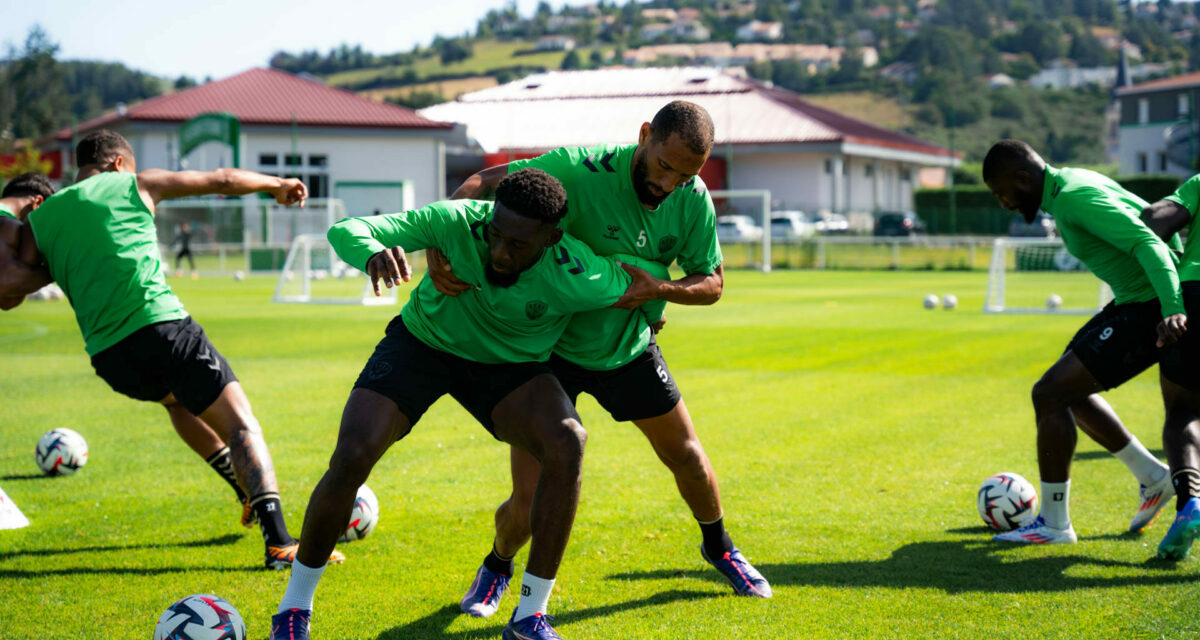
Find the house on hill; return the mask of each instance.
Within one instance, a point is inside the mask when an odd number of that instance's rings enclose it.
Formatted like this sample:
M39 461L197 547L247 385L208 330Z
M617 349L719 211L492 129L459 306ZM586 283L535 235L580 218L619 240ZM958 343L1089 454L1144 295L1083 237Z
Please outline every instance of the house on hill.
M477 169L531 156L562 146L636 142L639 127L665 104L676 99L690 100L706 108L715 122L715 147L701 174L710 189L769 189L776 209L861 213L912 208L912 194L922 169L944 176L946 168L960 164L960 156L929 142L814 105L797 94L747 78L741 70L725 70L709 67L674 67L536 73L511 83L462 95L457 100L425 108L419 113L430 119L464 124L468 144L448 155L451 189Z

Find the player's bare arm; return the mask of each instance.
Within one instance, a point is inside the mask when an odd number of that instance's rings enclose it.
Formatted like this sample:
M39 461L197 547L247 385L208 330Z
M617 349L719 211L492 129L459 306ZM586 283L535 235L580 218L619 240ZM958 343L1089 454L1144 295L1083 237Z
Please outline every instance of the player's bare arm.
M211 194L238 196L254 193L270 193L278 203L286 205L298 204L302 207L308 196L307 188L302 181L292 178L281 178L239 169L219 169L212 171L183 171L149 170L138 173L138 185L144 199L155 205L164 200Z
M367 262L366 269L376 296L382 296L381 281L388 289L411 280L412 272L403 249L399 247L393 247L377 253Z
M621 264L637 284L638 280L647 280L641 287L632 287L613 306L617 308L633 309L653 299L661 299L672 303L688 305L712 305L720 299L723 289L723 268L720 264L711 274L696 274L675 280L663 280L655 278L640 268L631 265ZM650 297L640 297L646 295Z
M1191 212L1186 208L1170 200L1161 200L1148 206L1142 210L1141 218L1150 229L1163 240L1167 241L1173 236L1187 227L1191 220Z
M508 175L508 165L504 164L482 170L472 175L451 195L450 199L491 199L499 182Z
M1 218L0 223L0 310L7 311L21 304L25 296L52 282L48 269L43 266L39 266L41 261L32 234L27 225L9 218Z

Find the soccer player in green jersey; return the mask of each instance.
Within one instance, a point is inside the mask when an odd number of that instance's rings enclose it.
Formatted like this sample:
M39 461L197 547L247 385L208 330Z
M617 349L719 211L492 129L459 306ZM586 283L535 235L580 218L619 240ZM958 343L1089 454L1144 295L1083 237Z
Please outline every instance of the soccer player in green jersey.
M51 279L46 268L31 266L21 258L20 246L23 224L29 213L55 192L47 177L34 173L24 173L15 177L6 184L0 195L0 310L9 310L21 304L27 295L50 283Z
M315 592L327 555L350 518L357 491L387 448L407 435L432 403L449 393L496 438L529 453L542 464L531 511L533 540L519 602L502 636L507 640L552 640L559 637L543 616L576 512L586 434L571 403L545 363L572 313L611 306L624 296L643 296L652 282L637 271L632 278L612 259L598 257L584 244L558 229L568 199L559 183L544 172L532 169L513 173L497 185L496 202L461 200L435 203L420 209L391 215L344 219L331 229L328 237L341 259L369 274L378 293L380 278L390 287L410 278L403 252L438 246L452 260L471 289L454 298L439 294L428 276L420 282L363 369L346 404L330 466L314 490L306 512L300 550L284 596L272 624L272 637L279 640L307 639Z
M651 299L691 305L711 305L720 298L723 286L722 256L715 233L715 216L711 198L698 174L713 146L714 127L708 112L692 102L674 101L661 108L650 122L641 124L637 144L557 149L539 157L490 168L474 175L455 192L455 198L485 198L502 177L525 167L537 167L559 179L568 193L569 211L562 227L600 255L632 254L666 267L675 261L687 274L679 280L655 279ZM724 575L739 595L770 598L771 587L734 545L725 529L716 475L695 430L693 422L651 329L662 319L637 307L647 299L629 296L618 302L618 308L575 314L556 347L549 363L573 402L583 391L594 396L616 421L631 421L644 433L660 459L674 475L679 492L697 520L702 534L701 555ZM538 468L536 460L518 448L510 450L514 492L497 510L495 540L460 605L463 611L476 617L494 614L513 571L512 558L529 539L529 510ZM466 289L453 275L454 262L447 263L431 252L431 270L440 290L452 296Z
M1177 341L1164 348L1160 361L1160 383L1165 411L1163 441L1171 471L1172 482L1176 496L1176 517L1158 547L1158 557L1166 559L1184 559L1188 554L1193 542L1200 534L1200 368L1200 335L1190 330ZM1187 239L1178 269L1186 312L1200 316L1200 226L1197 222L1200 218L1200 176L1192 176L1172 194L1148 207L1143 213L1143 219L1161 238L1172 238L1179 231L1187 228Z
M983 179L1005 209L1018 212L1031 223L1040 209L1053 216L1067 250L1110 286L1116 298L1074 334L1061 358L1046 371L1031 391L1037 423L1037 445L1041 483L1041 510L1036 520L1023 528L996 536L997 540L1030 543L1070 543L1078 540L1069 516L1069 469L1076 442L1076 425L1126 464L1139 482L1139 508L1128 529L1138 532L1148 525L1172 493L1169 471L1124 426L1110 405L1097 394L1130 380L1159 360L1159 342L1171 342L1186 332L1186 317L1173 258L1166 244L1139 219L1146 202L1103 175L1088 170L1050 167L1028 144L1014 140L1002 140L991 147L983 163Z
M229 365L166 284L153 216L161 200L207 194L239 195L268 192L281 204L303 203L307 193L304 183L246 171L225 169L209 172L148 170L137 174L134 153L125 138L104 129L84 136L77 146L78 182L58 192L30 214L21 243L23 252L30 247L36 257L26 262L45 265L72 304L94 370L116 391L134 399L162 403L180 437L231 485L243 504L242 524L250 527L257 518L264 538L266 567L280 569L291 565L298 546L285 525L270 453L249 402Z

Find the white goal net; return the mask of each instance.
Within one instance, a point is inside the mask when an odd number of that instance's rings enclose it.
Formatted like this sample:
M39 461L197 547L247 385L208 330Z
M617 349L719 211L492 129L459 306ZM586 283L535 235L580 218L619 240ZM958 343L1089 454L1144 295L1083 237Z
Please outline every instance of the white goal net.
M294 238L284 261L272 301L278 303L373 305L394 305L398 298L398 287L384 288L381 296L375 296L370 280L360 271L344 262L338 257L324 234L301 234Z
M1044 314L1092 314L1113 299L1111 289L1068 252L1060 239L1022 239L1000 238L995 240L990 265L984 311L991 313Z

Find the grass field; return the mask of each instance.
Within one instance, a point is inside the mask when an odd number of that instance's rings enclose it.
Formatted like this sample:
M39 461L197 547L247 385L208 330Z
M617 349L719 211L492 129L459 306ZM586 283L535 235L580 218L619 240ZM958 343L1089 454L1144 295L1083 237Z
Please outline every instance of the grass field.
M558 631L571 640L623 638L1182 638L1199 633L1200 563L1195 558L1173 565L1150 559L1166 527L1163 517L1142 536L1124 533L1136 506L1134 481L1121 464L1083 437L1073 467L1073 518L1079 545L1017 548L992 543L975 510L975 491L986 476L1007 469L1037 480L1030 387L1083 318L982 315L986 272L729 272L723 301L711 308L670 307L661 343L720 478L728 526L737 544L774 585L774 599L738 599L698 554L699 534L670 477L635 428L610 421L589 398L579 407L590 434L581 507L551 604ZM185 594L213 592L231 601L246 618L251 638L264 638L288 574L261 571L261 542L235 525L239 510L226 486L176 438L161 409L118 397L93 375L66 303L30 303L0 318L0 484L34 523L26 529L0 532L0 638L147 638L164 607ZM343 546L348 563L328 569L317 595L315 639L497 638L517 599L510 594L493 620L460 616L456 605L490 543L492 511L507 493L507 452L446 398L380 462L369 482L381 501L382 519L369 539ZM236 369L267 432L293 533L334 444L339 416L351 383L397 308L320 307L268 304L274 278L174 280L175 289ZM42 478L31 459L38 435L58 425L77 429L90 441L91 461L74 477ZM1161 411L1155 376L1149 372L1108 396L1133 431L1158 454ZM960 309L924 311L919 303L926 293L956 293Z

